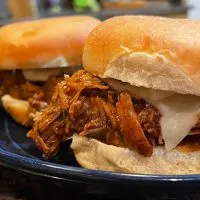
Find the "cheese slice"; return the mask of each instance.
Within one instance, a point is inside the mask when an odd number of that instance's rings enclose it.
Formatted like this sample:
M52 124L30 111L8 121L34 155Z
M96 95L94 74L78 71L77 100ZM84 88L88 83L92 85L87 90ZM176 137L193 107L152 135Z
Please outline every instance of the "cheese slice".
M54 75L55 76L60 74L61 73L61 69L57 68L58 69L30 69L22 70L22 72L24 76L27 79L25 80L34 81L43 81L41 82L47 81L49 77Z
M166 98L161 100L157 102L155 102L155 106L157 107L161 114L160 124L161 126L161 130L162 136L165 142L165 147L168 151L176 147L189 133L191 129L195 124L197 121L197 116L200 111L200 98L190 95L184 95L178 94Z
M132 86L129 84L125 83L112 79L108 79L107 81L110 86L115 89L119 91L125 91L125 90L129 91L130 95L135 98L142 99L156 107L160 111L161 115L160 121L162 138L164 139L165 143L165 148L167 151L171 150L177 146L189 133L191 129L197 121L197 116L200 111L200 97L192 95L179 94L172 92L163 91L157 90L141 87Z
M69 65L67 61L63 56L60 56L52 60L48 63L40 67L44 69L26 69L21 71L26 79L26 80L33 81L44 81L48 80L49 77L53 75L59 75L62 71L62 70L58 68L70 66ZM57 67L56 69L54 68ZM53 68L55 69L50 69Z
M154 102L156 102L165 98L177 94L173 92L168 92L159 90L151 89L152 88L138 87L134 86L124 82L119 81L115 79L104 79L110 87L120 92L123 91L129 91L129 94L134 98L143 99L150 103L151 104Z

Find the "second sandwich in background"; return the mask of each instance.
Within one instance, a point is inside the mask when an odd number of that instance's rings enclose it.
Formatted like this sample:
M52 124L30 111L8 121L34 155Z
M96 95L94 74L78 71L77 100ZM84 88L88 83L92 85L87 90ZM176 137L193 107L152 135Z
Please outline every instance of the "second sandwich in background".
M40 111L46 108L54 91L54 86L63 79L63 72L66 67L73 66L78 66L82 65L82 57L85 41L88 35L92 30L96 26L101 22L98 19L87 16L69 16L65 17L61 17L21 22L4 26L0 30L0 82L1 86L0 91L2 105L11 115L16 121L23 125L31 125L34 119Z

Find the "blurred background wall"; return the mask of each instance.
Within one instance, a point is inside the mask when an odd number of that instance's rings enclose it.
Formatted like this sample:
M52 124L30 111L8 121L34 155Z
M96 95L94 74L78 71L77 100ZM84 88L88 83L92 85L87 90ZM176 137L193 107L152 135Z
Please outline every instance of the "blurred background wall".
M200 19L200 0L186 0L186 3L191 6L192 6L192 9L189 10L188 13L187 17L191 19Z
M0 25L6 24L16 20L23 20L32 18L43 17L47 17L64 15L83 14L87 14L92 15L101 19L106 19L118 15L134 14L151 15L156 15L169 17L184 18L200 19L200 0L0 0Z

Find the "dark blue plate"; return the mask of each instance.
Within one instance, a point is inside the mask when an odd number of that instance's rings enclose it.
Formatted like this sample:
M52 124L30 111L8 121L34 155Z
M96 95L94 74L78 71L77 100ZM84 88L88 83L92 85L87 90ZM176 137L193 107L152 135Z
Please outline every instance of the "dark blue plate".
M79 184L84 185L84 189L87 185L87 190L102 192L118 192L118 188L123 188L144 187L181 187L200 187L200 175L182 175L177 176L155 175L130 174L106 172L104 171L89 170L79 167L74 157L73 153L70 149L68 144L63 145L58 155L51 160L45 160L37 149L32 141L26 137L27 129L17 124L2 110L0 110L0 117L1 121L0 126L0 164L7 167L13 168L29 175L45 178L58 184L65 185L68 181L68 184L73 184L77 186Z

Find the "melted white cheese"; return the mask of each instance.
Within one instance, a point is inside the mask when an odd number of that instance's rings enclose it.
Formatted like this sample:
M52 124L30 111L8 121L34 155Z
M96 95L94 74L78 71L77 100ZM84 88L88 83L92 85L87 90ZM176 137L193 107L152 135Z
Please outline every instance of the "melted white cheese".
M41 67L44 68L49 68L54 67L52 68L57 67L65 67L69 65L69 64L66 58L62 56L58 56L58 57L52 60L46 64Z
M30 81L46 81L49 77L53 75L57 75L61 73L62 71L62 70L58 68L63 67L67 67L69 65L67 61L64 57L60 56L52 60L48 63L40 67L44 69L30 69L22 70L22 72L25 78ZM54 67L59 67L56 69L50 69L52 68L56 68ZM45 69L46 68L48 69Z
M178 94L180 95L174 95L161 100L157 102L155 102L155 106L157 107L160 112L162 116L160 121L161 129L162 136L165 142L165 147L168 151L176 147L189 133L191 129L195 124L197 120L197 116L200 110L200 98L190 95L182 95Z
M124 83L111 79L108 82L110 86L119 91L128 90L132 97L137 98L141 98L145 100L149 103L153 105L159 110L162 115L160 121L161 129L161 133L163 138L165 142L165 149L168 151L176 147L189 133L191 129L195 124L197 120L197 115L200 111L200 97L192 95L187 95L179 94L172 92L162 91L156 90L140 87L131 86L128 84Z
M23 74L26 79L26 80L33 81L47 81L49 77L53 75L57 75L61 73L61 71L58 67L58 69L38 69L28 70L30 69L24 70L22 72Z

